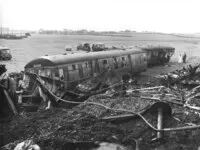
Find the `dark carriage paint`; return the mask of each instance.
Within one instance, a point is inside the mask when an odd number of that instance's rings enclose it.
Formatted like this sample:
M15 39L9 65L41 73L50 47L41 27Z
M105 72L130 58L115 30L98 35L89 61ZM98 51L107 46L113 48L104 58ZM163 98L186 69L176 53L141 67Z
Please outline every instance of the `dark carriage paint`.
M41 75L41 72L46 72L47 75L49 71L51 75L47 76L46 74L43 78L50 79L52 85L54 84L61 85L63 90L72 90L80 83L86 80L96 74L97 75L108 69L110 67L116 71L122 76L126 74L132 75L141 73L147 69L147 67L161 64L168 63L167 61L163 61L168 54L172 56L175 50L175 48L167 46L142 46L138 47L134 47L125 49L112 50L106 51L91 52L83 53L75 53L59 55L45 56L40 57L33 60L28 63L25 67L26 71L34 72ZM58 76L54 77L55 73ZM59 74L62 74L62 79L61 77ZM53 86L50 87L53 89Z
M59 69L63 69L63 77L59 79L53 79L52 82L57 83L58 80L62 80L64 84L64 90L71 90L78 84L91 77L95 74L99 74L106 70L110 67L114 68L122 77L124 73L132 75L140 73L147 69L147 65L146 52L138 48L129 48L131 49L121 50L102 51L98 52L78 53L71 54L44 56L37 58L29 62L25 67L25 71L34 72L38 74L40 70L51 70L52 73L59 72ZM115 68L114 63L116 59L118 67Z

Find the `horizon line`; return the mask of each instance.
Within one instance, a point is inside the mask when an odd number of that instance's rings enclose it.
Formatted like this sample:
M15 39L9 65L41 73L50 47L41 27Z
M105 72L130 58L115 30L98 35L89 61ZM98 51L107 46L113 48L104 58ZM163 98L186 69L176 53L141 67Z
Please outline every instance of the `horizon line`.
M48 29L42 28L35 30L37 29L15 29L8 27L3 27L2 25L0 26L1 30L3 29L7 29L9 31L23 31L38 32L41 30L44 31L57 31L61 32L70 31L74 32L79 31L83 31L85 30L87 32L95 32L99 33L104 32L130 32L131 34L131 32L135 33L133 32L138 33L155 33L170 34L200 34L200 32L172 32L168 33L170 32L153 31L146 30L142 31L132 30L132 29L116 30L102 30L100 31L92 29L83 29L85 28L79 29L64 29L66 28L60 29Z

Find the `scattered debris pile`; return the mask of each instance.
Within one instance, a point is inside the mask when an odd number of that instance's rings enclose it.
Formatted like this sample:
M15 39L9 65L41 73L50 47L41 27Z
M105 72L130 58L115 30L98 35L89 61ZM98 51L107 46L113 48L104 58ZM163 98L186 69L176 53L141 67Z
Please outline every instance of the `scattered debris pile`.
M93 77L85 81L77 86L76 89L80 92L85 94L88 93L92 93L90 92L100 90L102 89L106 89L102 91L105 91L114 86L118 86L115 84L118 84L119 85L121 81L121 77L120 76L117 72L112 69L107 70L109 71L105 71L99 75Z
M33 140L35 144L36 144L43 149L67 149L71 143L75 144L76 150L78 143L91 142L103 142L120 144L133 149L161 149L197 149L200 145L200 118L200 112L199 93L200 89L199 78L199 66L188 66L187 68L159 76L160 82L158 86L136 85L134 84L127 87L124 94L120 95L111 94L108 91L97 95L90 96L86 101L71 109L61 109L55 108L48 110L42 110L38 112L30 113L24 113L14 116L11 122L5 122L0 124L4 141L4 145L3 149L13 149L17 144L26 140ZM119 89L111 92L119 92Z
M159 76L160 79L162 79L161 82L162 84L167 85L173 85L177 84L183 86L187 86L187 88L192 87L194 87L200 84L200 75L199 77L200 73L200 65L194 65L196 66L189 65L186 67L184 67L180 70L176 70L172 72L165 74Z

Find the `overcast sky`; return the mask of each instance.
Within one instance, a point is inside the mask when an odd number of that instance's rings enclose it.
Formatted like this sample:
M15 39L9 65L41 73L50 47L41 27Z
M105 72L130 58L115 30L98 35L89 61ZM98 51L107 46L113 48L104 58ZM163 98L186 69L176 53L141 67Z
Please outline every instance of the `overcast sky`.
M113 30L117 31L127 29L138 31L153 31L169 33L175 32L178 33L189 33L200 32L200 0L0 0L0 25L14 29L37 30L41 28L46 29L55 29L59 30L66 29L70 29L74 30L83 29L100 31L107 30Z

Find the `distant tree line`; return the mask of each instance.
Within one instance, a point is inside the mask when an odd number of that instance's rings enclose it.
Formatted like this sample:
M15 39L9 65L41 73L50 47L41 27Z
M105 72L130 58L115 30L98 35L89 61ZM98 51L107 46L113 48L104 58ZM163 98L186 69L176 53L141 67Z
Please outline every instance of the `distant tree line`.
M37 32L40 34L55 34L70 35L100 35L113 34L117 34L130 33L137 32L135 31L128 30L118 31L119 32L115 31L103 31L99 32L92 30L89 31L84 29L80 30L73 30L63 29L62 31L58 30L47 30L41 29Z

